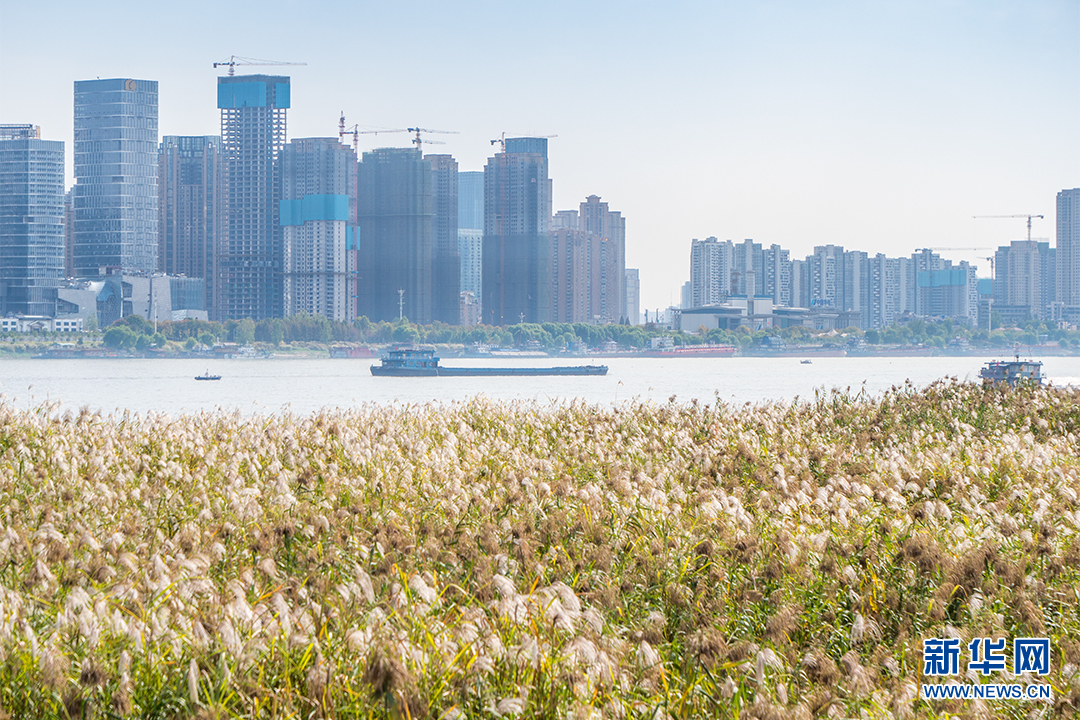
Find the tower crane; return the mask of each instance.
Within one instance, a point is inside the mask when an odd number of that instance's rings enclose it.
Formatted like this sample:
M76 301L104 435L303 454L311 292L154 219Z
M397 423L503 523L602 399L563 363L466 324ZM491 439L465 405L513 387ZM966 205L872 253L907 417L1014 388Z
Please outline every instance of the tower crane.
M930 247L923 249L934 251L966 251L975 252L995 249L992 247ZM991 280L995 278L994 269L995 260L994 256L978 256L978 259L988 260L990 264L991 274ZM1017 216L1021 217L1025 216Z
M505 151L506 132L502 132L500 137L490 141L491 146L499 143L503 152ZM532 137L546 139L557 138L559 135L545 135L541 136L537 135L527 135L527 137Z
M1027 238L1030 242L1031 238L1032 219L1035 218L1044 219L1044 215L1024 214L1016 214L1012 215L979 216L973 216L974 219L1000 219L1007 218L1011 219L1020 218L1027 218Z
M460 134L456 131L446 131L422 128L418 127L411 127L406 129L406 132L414 133L415 135L411 142L416 145L418 150L422 150L422 143L435 144L446 144L442 142L434 140L425 140L421 137L421 133L456 134Z
M359 134L366 134L393 133L402 132L408 132L404 129L366 130L360 130L360 124L355 124L349 128L345 128L345 117L343 111L339 120L339 141L344 142L344 136L350 133L353 137L353 149L358 155Z
M228 60L213 63L214 68L228 66L228 76L234 76L235 66L306 66L308 63L303 63L263 60L232 55Z

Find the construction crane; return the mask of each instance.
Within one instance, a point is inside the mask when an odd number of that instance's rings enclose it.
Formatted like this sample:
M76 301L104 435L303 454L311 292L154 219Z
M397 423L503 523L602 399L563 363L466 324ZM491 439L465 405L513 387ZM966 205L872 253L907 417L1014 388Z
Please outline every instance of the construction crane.
M500 137L490 141L491 146L499 143L503 152L505 152L506 132L502 132ZM527 137L547 139L555 138L559 135L545 135L541 136L535 135L527 135Z
M1016 214L1014 215L979 216L973 216L974 219L1008 219L1027 218L1027 240L1031 241L1032 218L1044 219L1044 215L1022 214Z
M995 248L989 247L930 247L925 249L933 251L971 251L992 250Z
M308 63L302 63L263 60L232 55L228 60L220 62L213 63L214 68L228 66L228 76L234 76L234 72L235 66L306 66Z
M975 252L987 250L993 250L996 248L990 247L930 247L922 249L933 251L954 251ZM994 269L995 258L992 256L978 256L978 259L988 260L990 264L991 274L991 280L995 278Z
M416 145L418 150L422 150L422 143L435 144L446 144L442 142L434 140L426 140L421 137L421 133L456 134L460 134L456 131L446 131L429 129L417 127L406 128L406 132L414 133L415 135L411 142Z
M364 134L394 133L401 132L409 132L403 129L367 130L360 130L360 124L355 124L349 128L345 128L345 117L343 111L339 120L339 141L343 143L345 134L351 134L353 138L353 150L359 155L358 149L359 135Z

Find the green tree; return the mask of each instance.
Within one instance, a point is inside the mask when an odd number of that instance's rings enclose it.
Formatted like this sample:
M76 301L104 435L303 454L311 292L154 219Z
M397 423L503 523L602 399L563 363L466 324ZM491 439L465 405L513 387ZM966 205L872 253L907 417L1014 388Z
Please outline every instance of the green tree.
M108 347L119 349L129 349L135 346L140 336L126 325L114 325L107 330L103 337L103 343Z
M249 318L245 318L238 323L234 334L235 342L242 345L248 345L254 341L255 331L255 324L253 320Z
M400 323L393 331L393 338L396 342L405 343L416 343L420 341L420 333L412 324L406 323Z

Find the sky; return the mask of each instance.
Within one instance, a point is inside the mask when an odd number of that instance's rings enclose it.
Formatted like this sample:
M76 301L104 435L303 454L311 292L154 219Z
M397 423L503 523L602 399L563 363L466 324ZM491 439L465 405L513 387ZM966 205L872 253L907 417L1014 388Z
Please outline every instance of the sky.
M1055 196L1060 189L1080 187L1080 0L731 1L599 2L480 0L334 3L323 0L156 3L112 0L95 2L0 0L0 123L37 123L44 138L66 140L70 182L73 81L117 77L159 80L159 126L161 135L219 134L214 62L237 56L294 62L307 66L237 68L237 72L287 74L293 79L288 137L334 136L339 116L366 129L421 127L457 132L428 136L445 143L427 149L454 155L463 170L481 170L499 135L548 135L554 210L577 208L587 195L596 194L627 219L627 266L640 268L643 310L679 303L679 287L688 279L691 238L778 243L800 259L823 243L899 257L921 247L988 248L1027 236L1024 219L973 219L977 215L1036 214L1031 236L1055 242ZM409 134L361 135L360 150L408 145ZM990 276L985 250L949 250L942 256L977 263L980 276Z

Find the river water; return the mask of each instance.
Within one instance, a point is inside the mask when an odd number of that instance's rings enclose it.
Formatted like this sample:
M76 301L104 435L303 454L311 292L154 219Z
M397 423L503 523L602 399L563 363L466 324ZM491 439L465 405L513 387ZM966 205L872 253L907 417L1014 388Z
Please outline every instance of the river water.
M326 407L351 407L366 403L422 403L463 401L480 394L493 399L522 399L545 403L575 399L605 405L633 400L666 402L669 398L737 403L812 397L815 392L837 388L876 394L909 380L920 387L945 376L974 381L986 357L817 358L803 366L798 357L779 358L606 358L595 362L610 366L604 377L374 378L367 368L378 360L273 358L206 361L201 359L142 359L0 360L0 395L5 403L20 408L38 408L48 403L61 412L85 407L108 414L126 411L176 414L218 409L237 410L246 415L311 412ZM1044 357L1043 375L1056 385L1080 384L1080 357ZM584 360L514 359L448 359L441 364L459 366L583 364ZM194 381L206 370L223 376L220 381Z

